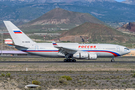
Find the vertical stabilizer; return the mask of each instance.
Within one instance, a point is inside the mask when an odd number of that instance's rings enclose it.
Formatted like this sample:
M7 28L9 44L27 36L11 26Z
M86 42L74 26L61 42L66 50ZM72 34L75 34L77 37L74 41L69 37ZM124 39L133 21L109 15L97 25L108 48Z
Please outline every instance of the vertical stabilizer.
M4 21L4 23L6 27L7 28L9 33L10 33L10 37L11 36L13 40L15 45L22 46L27 46L31 44L32 44L36 43L34 42L25 34L17 27L11 22L9 21Z
M57 43L54 41L52 41L52 43L54 47L58 47Z

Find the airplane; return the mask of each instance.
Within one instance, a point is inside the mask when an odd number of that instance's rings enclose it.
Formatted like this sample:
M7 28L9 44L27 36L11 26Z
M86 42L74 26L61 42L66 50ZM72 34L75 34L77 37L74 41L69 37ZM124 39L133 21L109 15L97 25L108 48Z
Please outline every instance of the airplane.
M65 62L76 62L76 58L78 61L79 59L96 60L98 58L112 58L111 61L111 62L115 61L114 58L120 56L130 53L130 51L127 47L119 45L111 44L88 44L70 43L57 43L53 41L52 43L37 43L33 41L23 32L10 21L3 21L7 29L10 34L10 35L13 40L15 48L24 52L28 52L27 53L41 56L55 58L65 58L64 61Z

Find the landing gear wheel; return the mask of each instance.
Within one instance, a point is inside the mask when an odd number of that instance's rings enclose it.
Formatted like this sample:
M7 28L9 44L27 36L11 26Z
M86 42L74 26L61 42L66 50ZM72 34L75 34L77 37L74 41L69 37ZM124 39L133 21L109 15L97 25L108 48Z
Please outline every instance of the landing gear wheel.
M111 62L115 62L115 60L113 59L111 59Z
M71 60L69 59L67 59L67 62L71 62Z
M64 62L67 62L67 59L64 59Z
M75 58L74 60L73 58L72 62L76 62Z

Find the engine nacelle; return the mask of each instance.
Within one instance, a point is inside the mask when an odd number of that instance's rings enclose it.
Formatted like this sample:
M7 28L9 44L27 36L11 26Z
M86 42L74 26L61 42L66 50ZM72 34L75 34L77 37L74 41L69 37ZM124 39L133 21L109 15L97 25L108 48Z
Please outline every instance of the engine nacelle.
M72 56L75 58L82 59L95 60L97 59L97 54L91 53L86 53L82 52L80 53L76 53Z
M89 58L87 59L92 60L96 60L97 58L97 54L89 54Z

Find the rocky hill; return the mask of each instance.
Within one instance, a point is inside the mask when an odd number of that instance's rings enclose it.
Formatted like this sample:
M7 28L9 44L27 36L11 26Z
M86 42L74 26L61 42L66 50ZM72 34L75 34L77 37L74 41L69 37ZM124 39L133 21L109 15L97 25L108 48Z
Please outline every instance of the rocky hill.
M90 22L100 24L104 24L104 23L91 15L87 13L83 13L75 12L70 11L58 8L54 9L46 13L40 17L24 25L23 26L24 29L30 29L28 28L35 29L35 26L38 30L39 28L39 31L50 30L52 28L54 29L52 30L57 30L57 29L59 30L72 28L77 26L86 22Z
M76 0L75 1L70 3L64 2L54 2L48 3L46 2L44 3L44 0L30 0L28 1L33 1L35 2L24 2L29 0L13 0L10 2L11 0L3 0L1 1L0 2L0 24L1 24L3 20L10 20L15 22L13 23L23 22L28 22L35 19L39 17L45 13L58 7L63 9L71 11L84 13L88 13L92 15L100 20L108 23L113 22L113 23L118 22L134 22L135 16L135 6L133 5L117 2L116 2L113 0L86 0L83 2L81 2L85 0ZM43 1L42 3L36 3L35 1ZM16 1L23 1L21 2L14 2ZM59 1L57 0L50 0L53 1ZM71 0L69 1L74 1L74 0ZM60 1L62 0L58 0Z
M53 24L57 24L55 25L60 24L81 24L86 22L90 22L94 23L103 24L103 22L97 19L91 15L86 13L73 12L71 11L66 10L59 8L55 8L57 9L54 9L46 13L40 17L28 23L30 25L40 25Z
M79 37L84 37L82 38L86 41L84 42L87 42L87 40L92 43L121 43L132 42L131 36L130 38L128 35L127 35L120 32L105 25L90 23L86 23L84 24L79 26L63 33L61 36L60 40L63 41L81 42L83 40Z
M4 1L15 2L36 2L40 3L53 2L64 2L69 3L78 1L87 2L95 2L95 0L37 0L38 1L34 0L0 0L0 1ZM110 1L108 2L112 1L111 2L116 0L96 0L97 1L101 1L99 2L106 1Z
M123 31L132 32L130 33L135 32L135 22L130 22L126 24L125 24L122 26L118 28L118 30Z
M126 0L121 3L124 3L134 5L135 5L135 0Z

